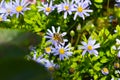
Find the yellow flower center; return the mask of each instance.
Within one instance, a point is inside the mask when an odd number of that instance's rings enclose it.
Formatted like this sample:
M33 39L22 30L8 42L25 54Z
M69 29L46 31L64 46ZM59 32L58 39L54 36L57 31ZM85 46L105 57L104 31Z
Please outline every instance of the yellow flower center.
M93 49L91 45L88 45L87 49L88 47L88 50L92 50Z
M59 51L60 54L64 54L65 52L66 51L62 48L60 48Z
M115 63L114 66L115 68L119 68L120 66L120 64L119 63Z
M51 10L50 6L49 8L48 6L46 9L46 12L50 12Z
M52 48L49 47L45 48L45 51L48 53L52 52L51 51L51 49Z
M17 12L21 12L23 9L23 7L21 6L17 6L16 9Z
M107 73L108 71L108 69L107 68L103 68L103 72Z
M69 10L69 6L65 6L63 7L67 10Z
M83 10L84 9L80 6L77 8L78 12L82 12Z
M47 69L50 71L54 71L54 67L52 66Z
M1 22L3 20L1 16L0 19Z

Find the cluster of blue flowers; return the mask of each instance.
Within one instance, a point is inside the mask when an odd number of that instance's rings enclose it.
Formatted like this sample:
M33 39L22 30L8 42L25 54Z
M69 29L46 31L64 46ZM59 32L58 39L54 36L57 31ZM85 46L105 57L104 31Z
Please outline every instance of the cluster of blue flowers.
M52 53L53 56L58 58L60 60L64 60L65 58L69 58L70 55L71 57L73 52L71 52L71 49L69 44L67 44L65 43L69 41L67 39L63 39L63 38L66 34L66 32L60 33L60 28L59 26L56 32L54 25L53 27L52 25L52 30L48 29L46 30L48 31L46 36L44 37L48 40L45 42L50 43L51 43L51 45L46 47L45 49L45 53L41 55L37 56L37 53L34 47L30 48L30 51L31 49L34 53L33 52L33 56L32 60L36 61L37 63L41 63L42 64L50 71L54 71L54 69L61 67L57 64L54 64L54 60L50 60L46 58L45 57L46 53L49 57Z
M33 53L33 57L31 58L29 58L37 62L38 63L42 64L43 65L51 72L52 72L56 69L60 67L59 66L58 64L54 64L53 61L54 60L49 60L45 58L44 57L45 54L43 54L39 56L37 56L36 47L30 46L30 49Z
M72 19L76 20L77 16L81 17L84 21L85 17L85 16L89 16L91 15L87 13L92 12L93 12L93 11L89 9L89 5L91 5L91 4L90 0L73 0L70 2L69 0L65 1L67 0L63 0L63 2L57 5L54 5L53 7L53 1L51 0L50 3L42 3L42 6L38 6L38 11L42 11L47 15L57 8L58 13L63 12L64 12L64 19L66 19L68 14L71 15L73 12L74 14L74 18ZM5 21L7 20L7 16L13 16L13 14L16 14L17 19L19 16L19 14L22 14L23 16L24 12L24 11L29 10L31 9L27 7L29 6L28 5L31 3L26 0L17 0L13 1L11 0L8 2L4 2L6 1L2 0L0 4L0 21Z
M3 0L2 0L0 4L0 21L6 21L8 16L13 16L15 13L17 18L18 18L20 13L21 14L23 15L24 13L24 11L29 10L31 9L27 7L29 4L26 0L16 0L14 1L10 0L10 2L6 2Z
M60 28L59 26L56 32L54 26L52 26L52 31L48 29L47 28L48 33L47 31L47 36L44 37L48 39L47 43L48 42L51 42L52 44L52 46L50 47L48 47L45 49L46 53L50 54L51 53L56 56L57 55L59 55L59 59L62 60L64 60L64 58L69 58L67 57L72 55L72 52L70 51L71 49L68 43L65 47L65 43L69 40L65 39L63 39L63 36L67 35L66 34L66 32L60 33Z
M75 13L74 16L74 18L72 19L76 20L77 16L81 17L84 21L85 17L85 16L89 16L91 15L87 13L92 12L94 11L90 9L89 10L89 5L91 5L91 1L89 0L72 0L71 2L68 0L63 0L63 2L57 5L53 5L55 6L51 5L53 4L53 1L51 0L49 5L49 3L42 4L42 6L38 6L38 10L39 9L38 11L42 11L47 15L49 15L49 13L50 13L54 10L55 10L56 7L58 12L58 13L63 12L64 12L64 19L66 19L68 14L71 15L73 11Z

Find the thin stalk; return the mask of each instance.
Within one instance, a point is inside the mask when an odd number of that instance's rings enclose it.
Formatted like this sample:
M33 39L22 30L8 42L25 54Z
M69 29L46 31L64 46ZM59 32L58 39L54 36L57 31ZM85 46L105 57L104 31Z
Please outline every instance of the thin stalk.
M109 2L111 1L108 0L107 3L107 12L109 12ZM108 14L109 16L109 13Z

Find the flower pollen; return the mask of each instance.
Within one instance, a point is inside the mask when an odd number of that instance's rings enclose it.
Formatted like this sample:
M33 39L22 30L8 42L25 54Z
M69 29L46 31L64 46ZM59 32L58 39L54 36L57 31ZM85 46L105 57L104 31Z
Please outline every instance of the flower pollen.
M51 51L51 49L52 48L49 47L45 48L45 51L48 53L52 52Z
M1 22L3 20L1 16L0 19Z
M107 73L108 71L108 69L107 68L103 68L103 72Z
M83 12L83 8L80 6L77 8L78 12Z
M23 7L21 6L17 6L16 9L17 12L21 12L23 9Z
M114 63L114 67L116 68L119 68L120 66L120 64L118 63Z
M66 51L62 48L60 48L59 51L60 54L64 54L65 52Z
M69 6L65 6L63 7L67 10L69 10Z
M92 50L93 49L91 45L88 45L87 49L88 47L88 50Z
M51 10L50 6L49 8L48 6L46 9L46 12L50 12Z

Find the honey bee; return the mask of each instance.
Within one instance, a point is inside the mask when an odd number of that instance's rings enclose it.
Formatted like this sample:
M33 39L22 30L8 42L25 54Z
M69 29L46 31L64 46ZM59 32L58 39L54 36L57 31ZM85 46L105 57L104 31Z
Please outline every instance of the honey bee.
M58 33L54 33L53 36L54 34L54 40L58 41L59 45L60 43L64 43L64 41L62 35Z

